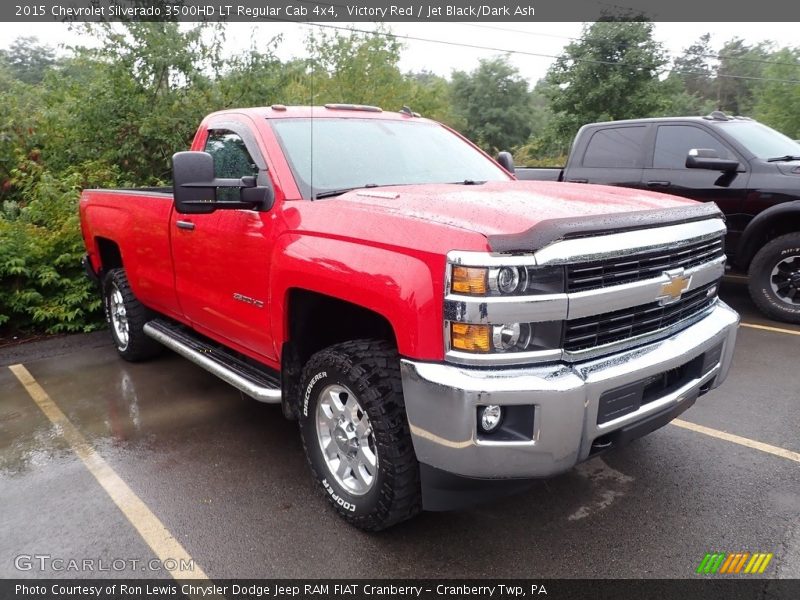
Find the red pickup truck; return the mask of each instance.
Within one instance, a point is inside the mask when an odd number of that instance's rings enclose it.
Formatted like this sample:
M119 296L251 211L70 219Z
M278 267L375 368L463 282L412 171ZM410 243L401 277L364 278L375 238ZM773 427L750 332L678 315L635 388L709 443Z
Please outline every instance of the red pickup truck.
M201 122L190 151L174 155L172 189L85 190L79 203L88 274L100 284L114 344L124 360L145 360L166 346L261 402L280 403L287 419L297 419L311 471L339 514L362 529L378 530L426 510L455 508L525 487L532 478L552 475L664 425L725 379L731 360L739 316L716 297L725 262L723 217L715 206L656 193L599 186L519 181L459 134L406 110L393 114L368 106L271 107L216 112Z

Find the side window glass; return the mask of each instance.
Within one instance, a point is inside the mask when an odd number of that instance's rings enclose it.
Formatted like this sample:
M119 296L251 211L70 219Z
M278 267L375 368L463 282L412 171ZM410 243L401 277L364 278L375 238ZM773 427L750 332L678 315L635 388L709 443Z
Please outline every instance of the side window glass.
M258 169L249 153L241 136L228 130L211 130L207 139L205 149L214 158L215 178L233 178L237 179L246 176L257 176ZM238 201L240 196L237 188L222 188L217 190L217 197L219 201Z
M640 168L643 163L643 147L646 130L645 126L625 127L600 129L592 135L584 155L583 166L591 168Z
M684 169L687 155L691 149L712 149L716 150L720 158L727 159L735 158L730 150L714 136L702 129L689 125L663 125L658 127L653 163L653 168L668 169Z

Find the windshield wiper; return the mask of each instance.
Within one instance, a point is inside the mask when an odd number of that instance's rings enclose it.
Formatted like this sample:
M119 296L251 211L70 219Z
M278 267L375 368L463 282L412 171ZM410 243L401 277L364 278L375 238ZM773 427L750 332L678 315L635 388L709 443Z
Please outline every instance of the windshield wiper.
M769 158L768 157L767 162L789 162L791 161L800 160L800 156L796 155L784 155L784 156Z
M314 199L321 199L333 197L341 195L354 190L359 189L379 187L378 184L370 183L372 184L366 184L362 186L357 186L346 188L330 190L325 191L315 194Z
M381 187L386 187L408 185L403 183L397 184L381 184L372 183L361 186L355 186L346 188L322 191L314 195L314 199L320 199L329 198L341 195L354 190ZM486 181L467 179L451 183L454 185L480 185L486 183Z

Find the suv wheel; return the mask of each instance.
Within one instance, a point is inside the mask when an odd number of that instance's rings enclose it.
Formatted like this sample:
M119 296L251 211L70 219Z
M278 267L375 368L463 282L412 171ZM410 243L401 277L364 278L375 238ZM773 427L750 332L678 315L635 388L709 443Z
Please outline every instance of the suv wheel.
M159 354L163 347L157 342L144 334L143 327L149 320L153 319L155 315L138 301L130 288L124 269L118 268L109 271L103 281L103 297L106 319L109 325L114 343L119 355L126 360L133 362L149 359Z
M397 351L386 342L375 340L357 340L336 345L315 354L304 367L301 390L300 431L308 463L323 492L339 515L355 526L368 531L381 530L416 515L421 509L419 470L410 435L403 400Z
M800 323L800 233L791 233L779 237L771 241L761 248L755 256L749 268L749 288L752 299L762 312L773 319L793 323Z

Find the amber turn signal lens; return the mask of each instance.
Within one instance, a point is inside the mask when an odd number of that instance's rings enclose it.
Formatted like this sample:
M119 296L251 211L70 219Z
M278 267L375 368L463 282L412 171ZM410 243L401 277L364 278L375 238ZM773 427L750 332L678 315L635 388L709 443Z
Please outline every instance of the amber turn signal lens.
M454 349L472 352L479 352L488 353L490 350L491 327L487 325L473 325L461 323L451 323L451 347Z
M485 268L475 268L458 266L454 266L452 272L451 291L459 293L477 295L482 295L487 293L487 280L488 270Z

